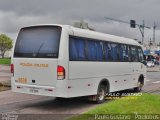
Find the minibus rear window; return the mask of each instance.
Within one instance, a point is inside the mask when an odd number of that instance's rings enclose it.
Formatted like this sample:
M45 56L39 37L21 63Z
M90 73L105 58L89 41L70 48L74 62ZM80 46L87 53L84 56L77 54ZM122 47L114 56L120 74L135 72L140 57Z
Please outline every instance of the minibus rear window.
M29 27L21 29L21 30L18 36L15 47L14 57L18 57L35 58L58 58L59 49L59 45L61 32L61 27L43 26L38 26L36 27Z

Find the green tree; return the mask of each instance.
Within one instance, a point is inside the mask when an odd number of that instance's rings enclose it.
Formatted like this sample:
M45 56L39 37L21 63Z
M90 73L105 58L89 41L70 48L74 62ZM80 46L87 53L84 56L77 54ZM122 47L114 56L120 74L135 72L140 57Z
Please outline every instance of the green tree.
M9 50L13 47L13 40L6 35L5 34L1 34L0 37L0 55L3 59L4 58L5 52Z

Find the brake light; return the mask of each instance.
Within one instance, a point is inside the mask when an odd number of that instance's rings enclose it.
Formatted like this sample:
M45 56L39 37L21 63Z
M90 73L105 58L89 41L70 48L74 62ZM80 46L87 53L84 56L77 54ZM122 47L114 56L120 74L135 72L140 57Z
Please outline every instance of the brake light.
M14 73L14 64L11 64L10 68L11 66L10 70L11 68L11 73L15 74Z
M57 66L57 78L58 80L62 80L65 79L65 70L63 66Z

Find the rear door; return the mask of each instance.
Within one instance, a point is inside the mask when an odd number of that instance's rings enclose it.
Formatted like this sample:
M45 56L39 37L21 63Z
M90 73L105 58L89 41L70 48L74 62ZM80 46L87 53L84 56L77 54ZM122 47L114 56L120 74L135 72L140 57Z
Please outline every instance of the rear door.
M14 71L14 78L17 83L26 84L38 85L45 86L54 86L56 85L57 77L57 68L58 60L59 48L61 32L61 27L55 26L36 26L32 27L22 28L17 39L15 47L14 56L13 62L15 70Z

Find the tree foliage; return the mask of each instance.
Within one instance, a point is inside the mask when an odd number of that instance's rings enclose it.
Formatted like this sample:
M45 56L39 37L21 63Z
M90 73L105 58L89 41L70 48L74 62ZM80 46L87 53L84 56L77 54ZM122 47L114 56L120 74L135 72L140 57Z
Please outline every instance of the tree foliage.
M13 47L13 40L6 35L5 34L1 34L0 37L0 54L2 58L4 58L5 52L9 50Z

